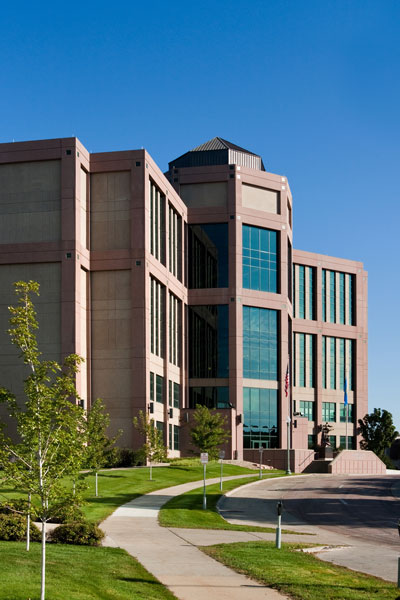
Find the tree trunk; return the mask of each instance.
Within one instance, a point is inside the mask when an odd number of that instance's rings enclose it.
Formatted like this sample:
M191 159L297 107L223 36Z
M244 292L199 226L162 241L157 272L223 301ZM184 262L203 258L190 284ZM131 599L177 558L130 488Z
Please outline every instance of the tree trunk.
M98 474L96 470L95 477L95 496L98 497Z
M41 595L40 600L45 600L45 577L46 555L46 521L42 521L42 544L41 567Z
M150 461L150 480L152 480L152 464Z
M31 505L31 495L29 492L28 497L28 504L27 523L27 527L26 546L26 551L30 551L30 525Z

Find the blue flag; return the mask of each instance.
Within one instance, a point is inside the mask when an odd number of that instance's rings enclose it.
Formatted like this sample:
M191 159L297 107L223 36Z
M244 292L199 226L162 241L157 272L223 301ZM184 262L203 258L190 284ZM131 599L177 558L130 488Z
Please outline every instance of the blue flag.
M347 406L348 404L347 386L347 378L345 378L344 385L344 406Z

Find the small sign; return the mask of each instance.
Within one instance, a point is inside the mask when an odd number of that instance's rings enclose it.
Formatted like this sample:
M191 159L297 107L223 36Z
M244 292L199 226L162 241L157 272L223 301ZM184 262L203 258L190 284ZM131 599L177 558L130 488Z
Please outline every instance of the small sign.
M225 451L223 450L222 449L219 453L219 457L222 461L225 457Z
M262 454L264 450L264 448L263 447L259 447L259 453Z
M208 462L208 453L202 453L201 452L200 457L201 464L207 464Z

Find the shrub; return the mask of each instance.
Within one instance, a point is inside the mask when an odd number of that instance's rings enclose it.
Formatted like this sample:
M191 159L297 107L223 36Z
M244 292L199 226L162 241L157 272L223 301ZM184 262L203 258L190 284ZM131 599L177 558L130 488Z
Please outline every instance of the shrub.
M25 516L27 515L29 505L27 500L19 499L12 499L14 500L5 501L0 503L0 514L15 515L15 514ZM35 508L31 503L31 517L33 521L37 515Z
M54 523L60 523L79 522L83 520L84 516L82 510L78 506L74 505L68 505L62 504L55 508L51 517L47 522Z
M86 521L67 523L58 527L51 532L49 536L49 541L56 543L96 546L100 545L100 543L104 536L104 532L94 524Z
M26 539L27 524L27 520L25 516L15 513L8 514L0 514L0 540L11 541L22 541ZM41 537L39 529L31 522L30 531L30 537L31 541L40 541Z
M104 467L109 468L130 467L135 466L140 463L140 458L138 455L138 453L129 448L121 448L115 447L108 450L105 454L105 458Z

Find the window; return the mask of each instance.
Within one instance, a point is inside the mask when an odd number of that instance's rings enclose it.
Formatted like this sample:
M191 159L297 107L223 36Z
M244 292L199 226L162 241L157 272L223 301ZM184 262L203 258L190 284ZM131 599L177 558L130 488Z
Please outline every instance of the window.
M332 448L335 449L336 447L336 436L334 435L329 435L328 438L329 438L329 442Z
M350 339L322 336L322 384L324 389L331 389L344 390L345 379L347 379L347 389L350 391L354 389L353 384L354 379L353 374L354 367L353 354L353 349L355 341Z
M175 295L169 292L169 362L178 366L180 365L181 347L181 332L180 328L181 316L181 303Z
M278 267L277 252L278 235L276 231L245 225L243 225L243 288L277 293L278 289L278 276L277 271Z
M189 408L195 409L197 405L204 405L211 409L229 408L229 388L226 386L217 386L213 387L189 387Z
M169 442L168 447L171 449L173 449L173 426L170 422L169 425Z
M294 265L294 303L293 305L295 318L298 318L311 320L315 319L314 296L315 296L314 283L314 269L315 268L303 265Z
M169 203L169 240L168 251L169 249L168 263L169 271L181 281L182 242L182 238L181 232L182 224L182 220L175 209Z
M303 416L307 417L308 421L313 421L314 419L314 402L310 401L300 401L299 406L300 404L300 412L301 412Z
M163 264L165 264L165 197L151 180L149 180L150 212L150 253Z
M348 436L347 439L348 445L348 449L351 450L355 450L356 448L355 438L352 436ZM340 449L346 449L346 436L340 436Z
M278 411L277 390L244 387L243 390L243 448L278 448Z
M325 422L336 422L336 403L330 402L322 402L322 421Z
M169 407L172 407L173 405L173 383L170 379L169 381L168 392L168 403Z
M162 436L164 433L164 423L160 421L156 421L156 429L162 433Z
M155 389L154 382L154 373L152 372L150 372L150 401L154 402L155 396L155 392L154 394Z
M202 378L228 377L229 370L228 305L205 305L203 306L192 306L188 308L189 320L189 336L188 340L189 348L189 377Z
M174 393L173 400L174 408L180 408L180 385L176 383L174 383Z
M243 376L247 378L274 380L278 380L278 356L277 347L278 325L278 316L277 311L268 309L245 306L243 308Z
M189 276L189 288L195 289L204 288L221 288L228 287L228 252L229 248L228 235L228 223L215 223L217 224L189 225L188 230L189 264L188 274Z
M296 333L294 335L294 385L298 387L306 387L310 388L314 387L314 336L311 334Z
M165 288L157 280L150 276L150 348L152 353L162 358L164 357L164 342L165 320Z
M323 310L322 317L323 321L332 323L336 323L348 325L355 325L354 314L354 301L353 296L354 278L355 276L351 274L323 269L322 274L322 306Z
M346 422L346 408L343 402L340 405L340 422ZM348 422L350 423L354 423L354 416L353 405L349 404L348 405Z
M160 403L164 403L164 389L163 391L164 383L164 379L162 376L156 375L156 402Z
M179 426L174 425L174 450L179 450L179 438L180 430Z

